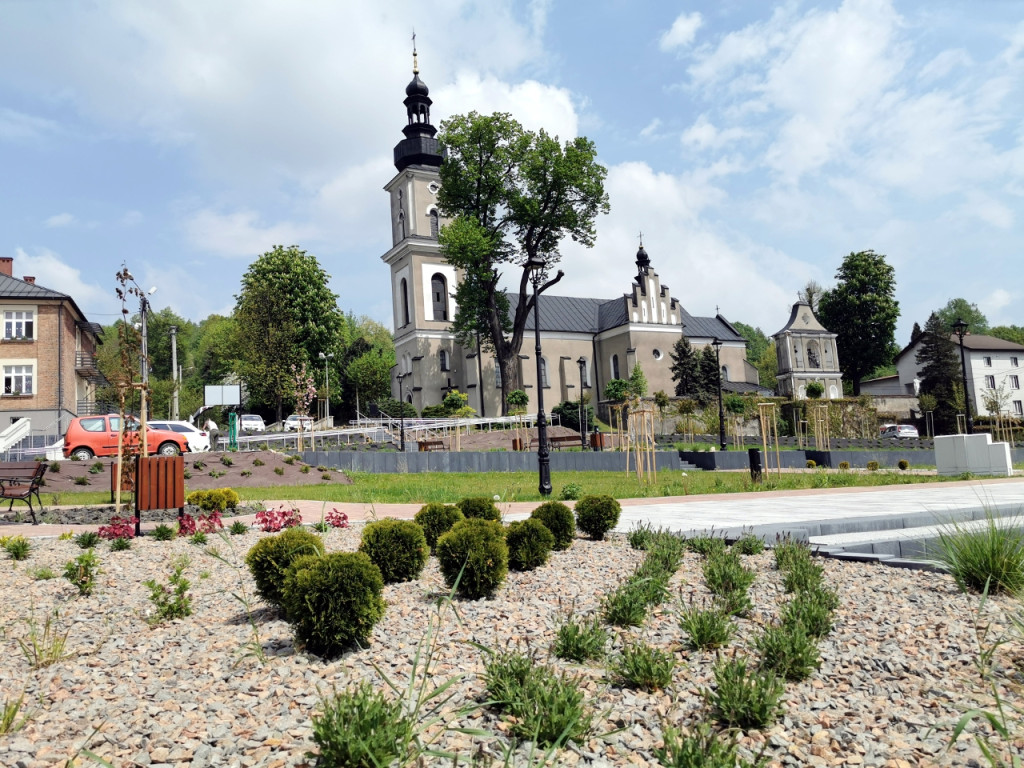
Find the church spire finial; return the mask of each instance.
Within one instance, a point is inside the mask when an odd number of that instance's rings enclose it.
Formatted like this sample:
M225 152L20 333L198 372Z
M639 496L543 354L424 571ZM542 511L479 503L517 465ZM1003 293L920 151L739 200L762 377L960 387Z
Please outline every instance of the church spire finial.
M414 29L412 36L413 52L413 74L415 75L419 73L418 66L417 54L416 43L416 34Z
M639 247L636 256L636 264L641 274L647 274L650 266L650 259L644 248L642 238L642 230L639 234Z

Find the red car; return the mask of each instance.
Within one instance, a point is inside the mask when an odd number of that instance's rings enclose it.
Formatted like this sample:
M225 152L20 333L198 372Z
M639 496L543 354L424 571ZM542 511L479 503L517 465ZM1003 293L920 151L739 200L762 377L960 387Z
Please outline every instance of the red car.
M63 455L67 458L76 457L82 461L97 457L117 456L118 434L120 426L120 416L116 414L85 416L72 419L64 436ZM147 446L150 453L168 456L188 452L188 445L184 435L174 432L152 429L147 429ZM124 445L136 450L139 443L139 423L131 418L126 420L124 435Z

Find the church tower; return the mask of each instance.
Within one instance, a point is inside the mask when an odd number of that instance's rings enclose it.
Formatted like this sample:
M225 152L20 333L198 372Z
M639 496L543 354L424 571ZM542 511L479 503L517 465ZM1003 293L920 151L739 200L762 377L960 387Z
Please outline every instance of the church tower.
M442 220L437 205L437 194L440 188L439 170L442 160L435 129L431 123L429 90L419 76L416 50L413 54L413 78L406 88L407 124L403 127L404 138L394 147L394 162L397 173L385 187L390 199L392 246L382 257L391 274L397 368L395 376L404 375L395 397L413 403L417 409L440 400L437 393L423 388L435 389L438 381L454 387L458 385L453 364L456 352L449 329L455 313L454 292L457 280L456 270L444 261L437 239Z

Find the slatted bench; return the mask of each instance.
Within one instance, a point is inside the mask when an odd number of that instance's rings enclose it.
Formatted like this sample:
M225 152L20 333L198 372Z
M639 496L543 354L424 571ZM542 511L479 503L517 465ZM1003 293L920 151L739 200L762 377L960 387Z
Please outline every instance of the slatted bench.
M19 500L27 502L29 506L33 524L38 524L32 501L33 494L42 511L43 507L39 492L48 465L44 462L0 462L0 498L10 500L8 512L13 508L13 502Z
M553 447L560 450L562 446L577 447L581 447L581 440L579 436L573 435L560 435L556 436L549 436L547 440L549 447ZM539 447L539 439L535 437L531 439L531 450Z
M436 451L441 451L445 450L443 439L427 439L418 441L418 450L421 452Z

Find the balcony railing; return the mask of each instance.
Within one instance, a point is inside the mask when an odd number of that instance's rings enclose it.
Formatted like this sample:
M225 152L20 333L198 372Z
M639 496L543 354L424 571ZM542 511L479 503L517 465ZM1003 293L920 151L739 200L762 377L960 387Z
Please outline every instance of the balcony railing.
M81 371L93 371L97 369L97 363L96 356L93 354L79 351L75 353L75 369Z
M77 405L76 412L78 416L100 415L117 411L117 408L112 402L87 400L78 400Z

